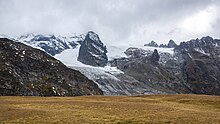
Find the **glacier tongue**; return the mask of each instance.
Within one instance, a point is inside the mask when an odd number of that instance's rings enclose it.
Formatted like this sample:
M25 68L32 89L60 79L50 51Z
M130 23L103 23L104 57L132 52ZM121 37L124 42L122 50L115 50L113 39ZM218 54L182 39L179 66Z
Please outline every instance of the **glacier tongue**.
M145 84L136 80L135 79L124 74L119 71L116 73L108 70L104 67L105 68L89 67L70 66L68 67L79 71L90 79L94 81L99 87L102 91L103 91L104 95L131 95L150 94L154 94L163 93L153 89ZM107 68L109 68L108 66Z
M88 65L86 65L78 61L77 60L79 50L79 46L78 46L74 49L69 49L65 50L59 54L55 55L54 57L62 62L70 68L80 71L82 73L90 79L94 81L104 93L104 95L128 95L147 94L152 94L159 93L159 92L145 85L145 84L138 81L133 78L126 75L120 70L115 67L106 66L104 67L96 67Z

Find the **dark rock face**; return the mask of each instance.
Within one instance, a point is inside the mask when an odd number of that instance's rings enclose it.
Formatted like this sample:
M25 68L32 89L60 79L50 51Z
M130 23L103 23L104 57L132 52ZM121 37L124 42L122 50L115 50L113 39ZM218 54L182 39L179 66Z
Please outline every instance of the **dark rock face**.
M189 89L190 89L192 93L203 94L209 94L220 95L220 40L211 38L212 37L207 36L200 39L191 40L187 42L182 42L179 46L175 48L175 53L178 55L182 62L181 61L182 70L181 75L182 73L182 78L184 81L183 83L190 85Z
M158 47L158 45L155 41L151 41L150 43L143 45L145 46Z
M102 43L98 35L91 31L89 31L86 36L85 39L81 44L80 51L79 49L78 61L79 61L85 64L95 66L99 66L103 67L107 65L108 59L106 54L107 52L106 46Z
M66 96L89 95L99 95L103 94L102 92L95 83L87 78L79 72L68 68L59 61L55 59L49 55L40 50L27 46L21 43L16 42L6 39L0 39L0 95L16 95L51 96Z

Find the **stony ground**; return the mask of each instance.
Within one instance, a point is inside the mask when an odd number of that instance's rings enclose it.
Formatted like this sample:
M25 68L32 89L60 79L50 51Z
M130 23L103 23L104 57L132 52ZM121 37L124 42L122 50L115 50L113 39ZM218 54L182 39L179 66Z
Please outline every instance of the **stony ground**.
M0 123L67 123L71 123L75 124L84 123L116 123L120 124L141 123L180 123L184 124L189 123L196 124L200 123L209 124L220 124L220 96L194 95L148 95L146 96L94 96L72 97L12 97L4 96L0 97Z

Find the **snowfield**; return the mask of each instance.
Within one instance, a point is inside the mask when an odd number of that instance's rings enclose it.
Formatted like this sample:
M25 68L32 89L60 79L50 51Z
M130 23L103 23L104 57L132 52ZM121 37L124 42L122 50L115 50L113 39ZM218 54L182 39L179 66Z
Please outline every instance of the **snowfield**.
M77 59L80 46L79 45L74 49L69 49L65 50L59 54L55 55L54 57L59 60L67 66L74 67L85 67L93 69L101 70L108 73L113 74L117 74L124 73L115 67L106 66L104 67L96 67L88 65L86 65L78 61Z

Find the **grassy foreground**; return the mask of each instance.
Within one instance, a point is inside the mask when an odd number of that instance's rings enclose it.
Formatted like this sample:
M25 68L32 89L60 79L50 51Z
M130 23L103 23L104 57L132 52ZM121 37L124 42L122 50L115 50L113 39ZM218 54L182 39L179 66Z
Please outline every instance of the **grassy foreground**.
M147 96L94 96L72 97L0 97L0 123L71 123L75 124L84 123L116 123L120 124L141 123L182 123L184 124L189 123L220 124L220 96L192 95L149 95Z

